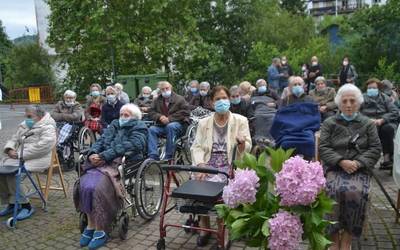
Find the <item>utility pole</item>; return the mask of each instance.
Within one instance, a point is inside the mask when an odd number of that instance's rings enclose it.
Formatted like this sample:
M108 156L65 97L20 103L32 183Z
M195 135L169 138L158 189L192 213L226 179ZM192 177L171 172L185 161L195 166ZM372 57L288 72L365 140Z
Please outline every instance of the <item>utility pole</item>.
M335 16L338 16L338 0L335 0Z

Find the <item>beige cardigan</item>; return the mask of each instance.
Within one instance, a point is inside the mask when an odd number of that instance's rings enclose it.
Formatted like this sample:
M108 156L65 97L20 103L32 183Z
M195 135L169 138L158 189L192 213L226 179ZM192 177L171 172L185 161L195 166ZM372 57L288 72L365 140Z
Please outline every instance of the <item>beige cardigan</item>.
M194 143L191 148L192 163L196 166L200 164L207 164L210 159L211 155L213 140L214 114L209 117L200 120L197 128L196 137ZM236 144L236 138L239 134L245 138L245 152L250 152L252 146L251 139L248 122L247 118L238 114L230 113L228 122L227 143L228 159L229 163L231 163L233 151ZM236 160L243 156L243 152L237 151Z

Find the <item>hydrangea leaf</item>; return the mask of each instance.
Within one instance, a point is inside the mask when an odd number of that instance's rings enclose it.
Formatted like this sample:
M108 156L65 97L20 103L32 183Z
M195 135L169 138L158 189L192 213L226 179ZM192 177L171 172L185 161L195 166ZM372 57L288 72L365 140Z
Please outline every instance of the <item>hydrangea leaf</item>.
M263 224L262 228L262 232L265 237L268 237L270 233L269 230L269 224L267 219Z

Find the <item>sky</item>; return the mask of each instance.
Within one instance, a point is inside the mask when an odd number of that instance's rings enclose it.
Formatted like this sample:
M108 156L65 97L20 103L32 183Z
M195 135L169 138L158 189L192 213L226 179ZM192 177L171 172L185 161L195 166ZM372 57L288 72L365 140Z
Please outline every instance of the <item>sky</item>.
M0 19L5 30L9 38L10 39L14 39L23 35L32 35L37 33L34 1L35 0L0 0ZM29 28L29 32L26 30L25 26Z

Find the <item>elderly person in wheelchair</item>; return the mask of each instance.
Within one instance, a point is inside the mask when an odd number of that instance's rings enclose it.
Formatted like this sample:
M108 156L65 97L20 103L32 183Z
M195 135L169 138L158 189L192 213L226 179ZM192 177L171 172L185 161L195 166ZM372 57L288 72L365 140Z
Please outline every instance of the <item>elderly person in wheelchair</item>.
M335 98L335 102L339 108L340 113L325 120L321 128L320 146L319 147L320 157L326 171L327 185L327 192L337 203L334 207L334 212L328 217L332 221L339 222L329 226L328 231L331 235L331 239L333 242L331 249L351 249L352 238L361 236L365 218L366 216L371 177L370 173L379 159L381 152L381 146L376 126L373 121L359 112L360 107L364 100L362 93L354 84L345 84L339 89Z
M51 113L52 118L57 122L57 124L63 123L67 123L78 122L82 121L83 114L83 110L79 102L76 101L76 94L74 91L70 90L66 90L63 96L63 100L58 102L55 107Z
M1 203L6 203L9 205L0 211L0 216L5 216L12 213L16 202L15 198L16 185L20 185L20 197L19 201L20 207L16 219L20 220L28 218L33 214L34 210L29 201L25 196L23 186L16 182L15 174L2 174L13 168L18 168L19 164L20 150L21 142L24 140L23 157L25 161L25 167L30 171L40 172L45 170L50 166L52 149L56 141L56 126L55 122L47 112L41 106L28 106L25 111L25 120L18 126L17 131L7 143L4 148L5 157L0 161L0 193ZM29 133L30 136L23 140Z
M89 246L89 249L96 249L106 243L108 237L107 235L111 230L111 225L119 210L123 208L125 194L125 190L118 169L122 157L128 152L130 153L129 160L134 161L140 161L145 159L146 146L147 142L147 128L144 122L141 120L142 114L139 108L133 104L125 104L120 111L120 116L119 120L114 120L90 149L87 155L88 157L82 169L84 173L74 188L74 199L75 207L80 211L86 214L88 219L88 225L81 236L80 243L81 247Z
M240 115L229 112L230 104L230 94L228 89L223 86L217 86L212 89L210 94L215 113L211 116L200 120L197 131L195 140L191 150L193 165L201 167L209 166L230 174L231 162L234 151L235 145L237 145L236 157L240 157L246 152L251 151L251 138L247 119ZM221 182L225 177L222 175L216 175L212 176L202 173L195 177L200 180L216 181ZM210 235L202 231L197 240L197 246L203 246L207 244ZM200 226L208 228L210 227L209 217L202 216L200 220Z

